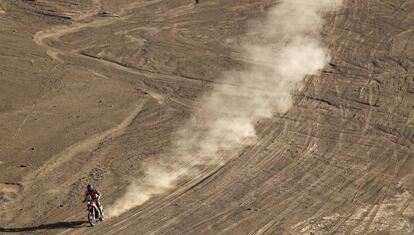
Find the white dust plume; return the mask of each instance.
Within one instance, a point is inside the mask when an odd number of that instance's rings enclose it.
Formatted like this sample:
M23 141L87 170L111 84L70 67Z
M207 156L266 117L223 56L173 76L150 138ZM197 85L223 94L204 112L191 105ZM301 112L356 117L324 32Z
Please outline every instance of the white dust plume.
M324 13L334 10L341 5L341 1L335 0L283 0L270 10L266 18L262 22L257 22L243 41L243 54L249 65L242 71L231 71L223 74L219 84L201 98L201 107L195 118L179 129L171 154L155 161L144 163L144 177L133 182L126 192L107 212L109 216L117 216L136 206L140 205L155 195L163 193L173 188L178 180L184 177L194 176L196 166L220 164L227 160L221 158L223 151L236 151L255 141L255 123L262 118L270 118L275 112L284 113L292 106L291 92L296 89L300 89L301 82L306 75L316 75L329 61L328 51L322 44L320 36L324 22L323 17Z

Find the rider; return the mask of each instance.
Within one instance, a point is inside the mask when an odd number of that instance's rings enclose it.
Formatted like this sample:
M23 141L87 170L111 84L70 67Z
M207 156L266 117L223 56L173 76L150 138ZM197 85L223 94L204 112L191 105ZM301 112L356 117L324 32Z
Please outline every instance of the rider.
M99 210L100 216L100 217L103 221L103 215L102 208L101 204L99 200L102 195L96 188L94 188L92 184L88 184L87 187L87 189L85 193L85 197L83 202L85 202L87 201L89 197L96 202L96 204Z

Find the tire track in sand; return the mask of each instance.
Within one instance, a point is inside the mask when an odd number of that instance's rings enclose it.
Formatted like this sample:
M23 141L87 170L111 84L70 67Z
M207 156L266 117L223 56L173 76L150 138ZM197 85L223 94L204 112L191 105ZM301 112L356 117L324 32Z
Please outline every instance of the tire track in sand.
M42 47L46 48L46 53L52 58L58 61L62 62L64 61L59 58L59 54L66 54L66 52L50 46L46 42L46 40L51 39L57 39L62 36L68 33L72 32L76 32L86 27L99 23L99 22L94 21L90 23L81 23L80 21L84 20L95 15L99 12L101 8L101 4L100 0L91 0L92 4L92 10L80 15L74 19L75 23L69 26L65 25L61 25L37 32L33 37L34 42ZM100 21L107 21L110 19L104 19Z
M106 18L93 19L90 21L86 21L97 15L101 10L102 5L100 0L92 0L93 9L75 18L73 23L70 25L60 25L44 30L37 32L33 37L34 42L45 49L48 56L62 63L65 63L58 55L68 55L80 58L87 58L104 66L109 67L132 74L141 75L149 75L141 71L137 71L117 64L113 62L85 56L77 50L66 50L51 46L46 42L51 41L59 42L62 36L73 33L79 32L84 29L89 28L97 28L105 26L124 20L129 16L127 15L123 15L128 9L132 9L136 7L142 7L159 2L161 0L155 0L143 3L133 3L128 5L120 10L120 18L114 18L110 17ZM141 88L160 103L162 103L165 98L162 94L158 93L147 87L143 87Z
M69 161L78 154L83 153L89 153L96 149L99 144L105 140L115 138L123 134L139 114L142 109L148 100L147 98L145 101L137 105L123 121L119 124L114 127L102 132L96 134L86 139L80 141L68 147L58 154L54 156L45 163L42 167L37 170L35 174L28 177L25 182L28 182L35 179L38 180L38 177L45 177L55 169L60 166Z

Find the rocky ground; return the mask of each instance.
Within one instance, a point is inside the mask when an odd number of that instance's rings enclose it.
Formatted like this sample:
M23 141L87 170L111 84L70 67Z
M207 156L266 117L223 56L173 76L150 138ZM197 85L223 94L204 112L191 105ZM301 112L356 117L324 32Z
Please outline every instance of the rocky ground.
M117 218L112 218L91 229L85 221L86 213L81 201L85 184L92 181L104 194L104 204L109 205L122 195L132 179L142 175L141 161L160 157L169 146L174 132L198 107L197 99L219 81L222 72L248 65L240 53L240 39L246 33L250 21L264 16L277 0L202 0L197 4L190 0L64 0L4 0L6 11L0 14L0 233L137 234L414 234L414 65L414 0L346 0L343 9L327 15L322 38L331 51L332 60L320 76L306 78L304 90L295 94L295 104L287 113L258 123L258 142L236 153L228 153L227 163L219 167L205 167L198 177L183 180L174 190L156 197Z

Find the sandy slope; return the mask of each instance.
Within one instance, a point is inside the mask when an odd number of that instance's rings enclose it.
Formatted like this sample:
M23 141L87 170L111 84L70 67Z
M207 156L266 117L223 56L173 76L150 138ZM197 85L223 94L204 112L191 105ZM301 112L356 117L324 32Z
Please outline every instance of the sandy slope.
M166 1L76 1L8 1L8 11L0 16L0 129L0 232L24 232L82 234L88 233L127 234L412 234L414 230L414 73L413 15L414 1L392 0L347 1L343 10L329 16L323 35L332 52L333 60L320 77L307 78L303 93L295 95L295 106L285 115L258 123L259 142L237 153L227 153L222 157L229 160L224 166L207 168L194 179L183 180L178 188L157 197L119 217L108 220L93 229L84 224L85 210L80 202L84 184L92 180L105 194L104 201L107 206L121 195L131 179L142 174L140 163L146 159L159 157L168 148L172 134L197 108L196 98L216 83L221 72L247 65L237 49L240 37L246 30L248 20L262 17L277 0L203 1L197 6L188 0ZM121 17L99 17L100 11L109 11Z

